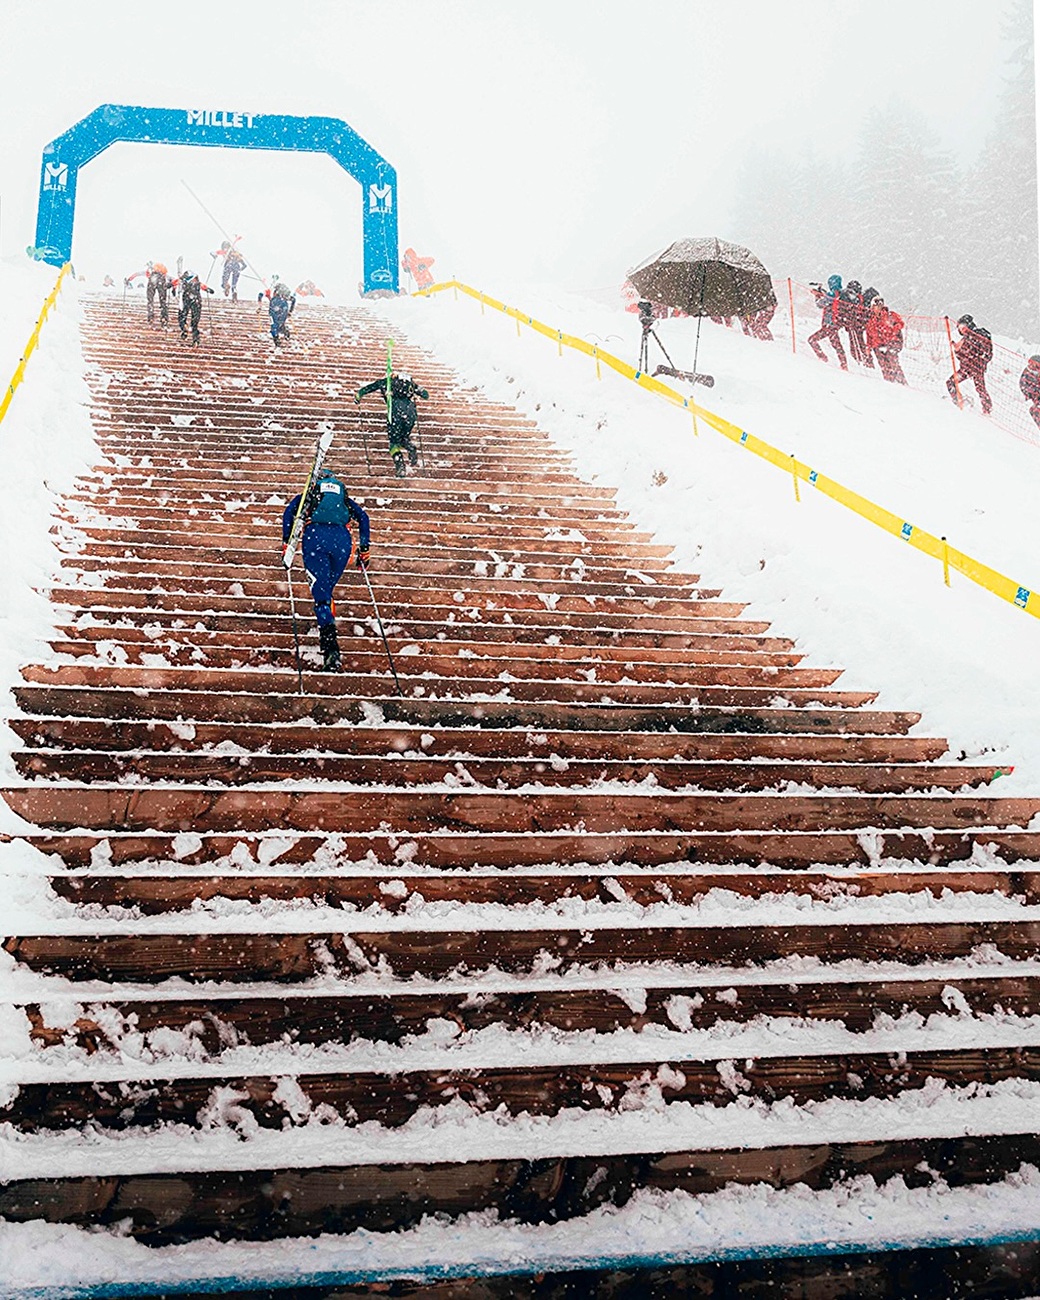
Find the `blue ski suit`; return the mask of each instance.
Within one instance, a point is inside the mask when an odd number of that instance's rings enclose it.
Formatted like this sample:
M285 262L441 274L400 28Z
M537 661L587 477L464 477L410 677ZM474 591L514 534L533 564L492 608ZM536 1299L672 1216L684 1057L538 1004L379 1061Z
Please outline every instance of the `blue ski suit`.
M305 524L302 535L302 555L314 602L316 621L319 627L334 625L333 595L335 586L349 561L352 550L352 537L349 526L351 519L357 520L359 530L359 550L367 553L370 541L370 523L367 511L346 494L345 486L329 473L324 473L310 491L305 509ZM282 526L283 543L288 541L302 494L297 494L284 509ZM331 522L321 522L323 517Z

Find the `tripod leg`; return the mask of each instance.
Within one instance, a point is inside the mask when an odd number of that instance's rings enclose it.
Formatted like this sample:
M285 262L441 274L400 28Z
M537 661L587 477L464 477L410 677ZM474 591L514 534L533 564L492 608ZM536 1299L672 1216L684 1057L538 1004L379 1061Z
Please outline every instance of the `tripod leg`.
M655 330L651 332L653 337L664 356L669 366L673 369L675 368L673 363L669 355L660 340Z

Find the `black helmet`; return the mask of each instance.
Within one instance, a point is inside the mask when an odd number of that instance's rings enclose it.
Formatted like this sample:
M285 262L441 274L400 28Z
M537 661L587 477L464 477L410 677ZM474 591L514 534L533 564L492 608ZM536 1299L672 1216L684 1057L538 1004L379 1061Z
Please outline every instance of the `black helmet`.
M965 325L968 329L973 330L977 327L973 317L969 314L965 314L958 318L957 325Z
M191 270L184 270L182 278L187 281L196 278L195 273Z

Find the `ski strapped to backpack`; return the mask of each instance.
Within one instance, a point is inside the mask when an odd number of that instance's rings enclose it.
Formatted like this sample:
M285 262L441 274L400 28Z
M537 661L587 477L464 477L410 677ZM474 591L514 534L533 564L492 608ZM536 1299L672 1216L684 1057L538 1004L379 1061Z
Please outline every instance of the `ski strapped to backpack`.
M309 473L300 500L283 554L283 562L286 570L290 570L298 551L305 521L305 510L310 492L332 443L334 435L331 430L320 435Z

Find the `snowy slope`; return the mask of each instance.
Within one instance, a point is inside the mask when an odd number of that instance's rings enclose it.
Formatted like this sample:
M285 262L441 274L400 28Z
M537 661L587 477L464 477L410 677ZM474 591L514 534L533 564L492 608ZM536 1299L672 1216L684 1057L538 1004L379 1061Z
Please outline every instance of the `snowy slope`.
M52 625L53 614L47 596L39 594L57 568L58 558L50 532L61 497L79 473L100 460L88 412L89 394L84 382L76 285L67 279L57 306L42 329L39 345L27 364L25 379L16 392L0 429L0 475L4 503L0 533L5 562L0 566L0 680L6 690L18 680L18 667L40 653L38 647ZM0 261L0 384L5 391L57 274L55 268L21 259ZM0 746L5 757L10 747L5 729Z
M496 398L514 403L575 453L587 478L619 488L619 502L637 522L674 547L677 562L736 599L751 600L751 615L771 619L777 634L794 636L813 662L845 666L842 686L882 690L879 707L923 710L922 731L949 736L953 753L991 754L1017 767L999 786L1001 794L1036 789L1040 776L1040 696L1032 681L1040 624L955 574L952 589L944 588L940 566L808 489L796 504L791 479L703 427L695 438L690 418L605 369L599 382L589 358L557 351L549 341L474 302L445 292L434 298L381 303L372 308ZM1040 480L1040 450L943 401L790 354L780 341L771 345L704 322L699 368L715 374L716 388L695 393L707 407L1016 579L1024 586L1040 585L1040 526L1033 498ZM633 316L587 299L489 285L486 290L541 320L635 361L639 325ZM676 365L692 366L695 321L667 320L657 328Z

